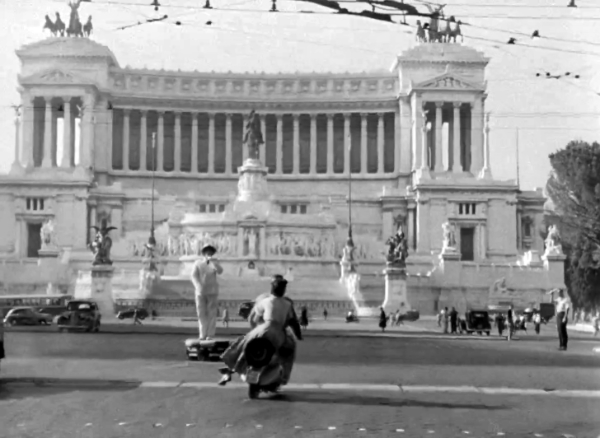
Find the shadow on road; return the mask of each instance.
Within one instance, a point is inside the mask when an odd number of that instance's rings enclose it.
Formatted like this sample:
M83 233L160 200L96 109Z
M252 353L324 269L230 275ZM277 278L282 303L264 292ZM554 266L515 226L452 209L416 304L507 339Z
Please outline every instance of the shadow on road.
M372 396L343 393L345 394L323 393L312 393L308 392L294 393L291 391L285 394L277 394L268 398L258 399L264 401L291 402L296 403L316 403L359 406L379 406L399 408L406 407L438 408L445 409L463 409L493 411L508 410L512 408L504 405L488 405L481 403L476 404L455 402L449 403L406 399L390 398L379 396L376 397Z
M122 380L117 381L115 380L109 381L105 380L89 379L16 379L4 379L0 380L0 402L14 400L29 398L38 398L81 391L113 392L118 391L122 392L135 389L139 386L139 382L134 382Z

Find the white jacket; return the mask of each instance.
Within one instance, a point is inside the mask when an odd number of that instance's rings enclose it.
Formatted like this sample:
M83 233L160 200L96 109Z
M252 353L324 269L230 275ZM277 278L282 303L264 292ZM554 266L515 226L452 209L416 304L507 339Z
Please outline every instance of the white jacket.
M203 257L195 262L192 271L191 279L194 285L196 295L205 296L215 296L219 294L219 287L217 279L217 275L220 275L223 271L223 269L217 260L213 259L207 260L209 259Z

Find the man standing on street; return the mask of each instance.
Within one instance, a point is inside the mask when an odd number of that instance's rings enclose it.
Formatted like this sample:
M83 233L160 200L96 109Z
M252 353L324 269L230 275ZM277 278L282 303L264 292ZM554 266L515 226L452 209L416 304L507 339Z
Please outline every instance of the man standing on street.
M218 300L219 288L217 278L223 271L223 269L217 260L213 257L217 250L212 245L207 245L202 248L202 256L193 266L191 278L195 288L195 297L199 328L199 340L206 340L214 338L216 330L216 322L218 315Z
M563 351L567 351L568 336L567 332L568 314L570 308L570 304L569 300L562 289L554 289L548 293L553 296L553 301L555 302L556 310L556 318L559 340L559 350ZM554 293L557 293L558 297L554 298Z
M507 340L511 341L515 330L514 311L512 304L509 307L507 314L508 329L508 333Z

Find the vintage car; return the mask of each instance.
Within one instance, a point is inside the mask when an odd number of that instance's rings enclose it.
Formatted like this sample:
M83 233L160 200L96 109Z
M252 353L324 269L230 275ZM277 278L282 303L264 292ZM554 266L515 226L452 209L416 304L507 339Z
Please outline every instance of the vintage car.
M9 310L4 319L4 323L11 326L20 325L48 325L52 323L52 315L40 312L32 307L16 307L10 310Z
M120 320L126 319L130 319L134 318L135 313L137 312L137 317L139 320L143 320L147 318L149 314L147 310L143 308L130 308L130 309L119 311L117 314L117 318Z
M489 337L491 330L490 316L488 310L469 310L465 313L464 326L464 331L469 334L476 332L481 335L484 331Z
M56 321L59 331L69 331L73 330L91 332L98 332L101 324L101 315L96 303L92 301L70 301L67 305L67 309L64 313L57 317Z
M420 312L416 310L408 310L408 311L404 313L399 315L398 318L397 322L399 323L404 322L413 322L417 321L420 317Z
M245 302L240 305L238 311L238 316L239 316L245 320L247 320L256 302L252 301L248 301L250 302Z

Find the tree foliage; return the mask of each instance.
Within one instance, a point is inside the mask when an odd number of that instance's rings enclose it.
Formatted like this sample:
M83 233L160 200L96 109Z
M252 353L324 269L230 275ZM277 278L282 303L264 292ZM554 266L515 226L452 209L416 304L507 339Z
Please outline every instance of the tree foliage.
M553 171L547 185L547 193L554 204L562 237L564 250L568 256L566 274L571 297L577 307L590 309L600 305L600 143L589 144L581 141L575 141L568 144L566 148L549 156Z

